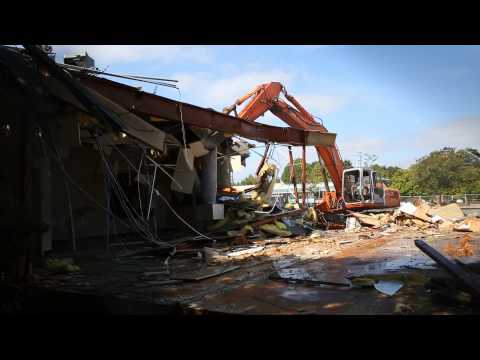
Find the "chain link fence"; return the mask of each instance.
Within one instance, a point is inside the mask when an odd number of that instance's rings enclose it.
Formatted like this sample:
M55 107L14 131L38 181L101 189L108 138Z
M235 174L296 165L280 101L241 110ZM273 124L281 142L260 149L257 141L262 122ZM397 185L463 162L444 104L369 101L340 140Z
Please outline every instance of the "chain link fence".
M462 206L468 207L469 206L476 207L480 207L480 194L472 194L450 195L445 195L441 195L423 196L400 196L402 202L413 202L420 198L427 202L442 205L447 205L451 203L456 203Z

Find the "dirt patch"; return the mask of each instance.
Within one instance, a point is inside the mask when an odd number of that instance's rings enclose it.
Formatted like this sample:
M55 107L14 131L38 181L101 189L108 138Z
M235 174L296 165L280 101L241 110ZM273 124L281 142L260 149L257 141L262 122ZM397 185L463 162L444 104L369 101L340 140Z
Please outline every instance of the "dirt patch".
M467 256L474 256L475 254L472 244L471 245L472 238L471 236L467 234L462 237L459 242L459 246L455 246L451 241L446 244L443 248L443 250L447 255L452 256L462 257Z

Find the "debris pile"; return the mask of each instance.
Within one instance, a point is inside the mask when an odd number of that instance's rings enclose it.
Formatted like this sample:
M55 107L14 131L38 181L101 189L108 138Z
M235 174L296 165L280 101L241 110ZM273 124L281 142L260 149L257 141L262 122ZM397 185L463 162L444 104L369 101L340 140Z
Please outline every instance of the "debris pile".
M444 231L480 232L480 219L472 216L466 217L458 204L454 203L444 206L431 206L424 201L417 202L417 206L408 202L402 202L400 207L394 211L385 212L381 213L355 212L350 211L346 224L346 231L351 232L360 231L363 225L374 229L381 229L387 232L395 232L400 228L410 228L416 230L424 230L431 229Z

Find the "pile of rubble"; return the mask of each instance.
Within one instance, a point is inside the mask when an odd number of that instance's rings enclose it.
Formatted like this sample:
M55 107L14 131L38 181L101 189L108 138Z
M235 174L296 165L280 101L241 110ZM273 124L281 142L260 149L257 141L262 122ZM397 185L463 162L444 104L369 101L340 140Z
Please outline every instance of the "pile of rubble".
M346 232L357 231L364 226L370 227L376 229L381 229L388 232L394 232L402 228L410 228L414 230L422 230L433 229L442 231L480 232L480 219L474 216L466 216L458 205L454 203L444 206L432 206L422 200L415 205L408 202L402 202L400 207L394 211L379 213L369 213L349 212L346 223Z

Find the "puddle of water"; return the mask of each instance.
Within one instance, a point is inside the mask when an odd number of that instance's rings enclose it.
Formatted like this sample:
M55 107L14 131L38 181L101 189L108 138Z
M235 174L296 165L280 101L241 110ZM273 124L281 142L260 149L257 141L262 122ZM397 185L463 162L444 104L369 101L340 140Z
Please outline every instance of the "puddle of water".
M282 269L278 270L278 274L280 277L295 280L309 280L311 279L311 275L306 271L302 268L285 268L287 269Z
M393 272L405 269L406 268L413 268L422 270L426 270L437 269L435 262L432 260L426 259L422 257L411 256L409 257L404 257L393 259L389 259L385 261L379 262L373 262L368 264L360 265L352 265L348 266L348 270L349 276L355 275L374 274L378 275L387 272Z

